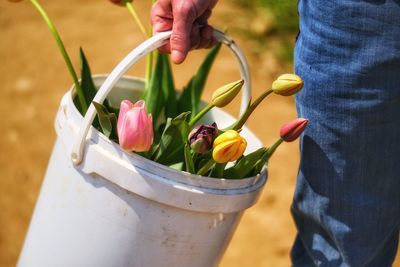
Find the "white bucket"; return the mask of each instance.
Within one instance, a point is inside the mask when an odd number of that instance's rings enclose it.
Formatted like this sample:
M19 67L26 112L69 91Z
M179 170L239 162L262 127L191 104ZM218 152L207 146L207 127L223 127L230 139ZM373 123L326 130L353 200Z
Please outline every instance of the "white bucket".
M255 203L266 180L266 170L257 176L238 180L216 179L180 172L146 159L135 154L122 151L119 146L91 127L87 136L86 126L91 124L92 118L87 119L95 112L91 108L83 119L73 103L71 89L62 99L55 123L57 138L18 264L21 267L120 267L128 266L137 267L204 267L217 266L235 229L244 210ZM117 103L129 96L138 95L143 89L143 80L118 76L114 72L107 76L96 76L95 83L104 85L98 91L97 101L102 102L101 95L110 89L106 88L108 83L114 89L108 98ZM219 126L227 126L236 120L220 109L213 109L208 119L217 122ZM248 141L248 151L255 150L263 145L245 126L241 133ZM157 36L152 38L157 44L152 49L162 44L169 33L165 33L163 37ZM82 144L82 162L79 155L81 140Z

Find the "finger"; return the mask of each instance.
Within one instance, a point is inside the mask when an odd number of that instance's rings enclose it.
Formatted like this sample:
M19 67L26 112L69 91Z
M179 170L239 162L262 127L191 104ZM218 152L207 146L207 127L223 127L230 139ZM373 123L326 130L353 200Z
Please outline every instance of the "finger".
M151 12L151 22L153 26L153 33L161 32L165 31L170 30L172 29L173 21L172 10L170 1L160 0L153 5ZM170 53L170 46L168 42L167 44L159 48L158 51L162 53Z
M190 40L190 49L195 49L199 48L200 42L201 41L200 34L200 25L196 23L194 23L191 31Z
M168 30L172 29L173 18L172 9L170 2L163 0L159 0L152 6L151 13L151 22L153 26L153 31L155 32L159 32Z
M200 42L198 48L208 48L211 44L213 40L213 28L210 26L209 25L202 27L200 30Z
M208 20L210 17L212 13L213 12L209 9L207 9L201 14L202 15L195 20L200 23L202 25L206 25L208 24Z
M171 49L169 41L168 43L163 46L158 48L158 50L160 53L167 54L171 53Z
M174 63L178 64L182 63L185 59L190 48L191 44L191 34L193 23L196 17L196 11L190 1L182 1L180 5L174 7L173 11L174 23L173 21L172 34L170 39L171 51L171 58Z
M209 44L207 45L209 46L203 47L207 49L214 47L218 42L214 37Z

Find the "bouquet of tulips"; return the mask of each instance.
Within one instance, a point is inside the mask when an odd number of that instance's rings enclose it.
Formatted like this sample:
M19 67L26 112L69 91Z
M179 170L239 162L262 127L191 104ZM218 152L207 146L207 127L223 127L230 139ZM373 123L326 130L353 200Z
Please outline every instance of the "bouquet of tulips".
M147 62L146 87L142 97L135 104L126 99L121 102L119 107L111 106L107 101L103 104L92 102L97 90L94 84L88 63L82 49L80 50L81 66L81 79L79 79L73 67L56 28L45 11L37 0L29 0L40 13L49 27L55 39L74 82L76 94L74 102L81 114L85 115L89 105L94 105L97 111L97 117L92 125L107 137L120 145L123 150L137 153L144 157L169 167L195 174L218 178L241 179L259 174L281 142L290 142L296 139L306 127L308 121L302 118L298 118L281 126L279 139L269 147L262 147L248 154L244 154L248 142L239 134L243 126L252 113L265 98L272 93L284 96L290 96L301 90L303 83L299 76L292 74L283 74L272 83L271 89L266 91L253 101L249 102L245 111L235 123L223 129L218 128L217 123L205 124L199 123L203 116L214 107L222 108L232 101L240 91L243 85L243 80L235 81L225 85L215 90L208 105L201 106L201 96L211 67L220 49L220 43L211 49L196 73L179 94L175 88L173 75L168 55L157 53L149 54ZM145 36L149 35L138 18L131 0L110 0L115 4L126 7L133 16ZM19 2L19 0L8 0L12 2Z

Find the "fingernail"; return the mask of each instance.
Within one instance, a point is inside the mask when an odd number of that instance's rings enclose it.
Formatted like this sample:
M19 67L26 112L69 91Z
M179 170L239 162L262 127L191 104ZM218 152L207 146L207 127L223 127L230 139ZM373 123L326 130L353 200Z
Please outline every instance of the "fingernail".
M179 64L183 62L186 56L185 55L185 54L180 51L176 50L172 50L171 53L171 57L172 61L176 64Z

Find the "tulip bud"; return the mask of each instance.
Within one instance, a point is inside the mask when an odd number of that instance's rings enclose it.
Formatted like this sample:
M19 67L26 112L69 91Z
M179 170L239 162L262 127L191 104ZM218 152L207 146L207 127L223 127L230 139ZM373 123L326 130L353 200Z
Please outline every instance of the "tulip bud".
M125 6L126 1L127 2L131 2L134 0L110 0L111 2L117 5L121 6Z
M280 136L283 140L287 142L291 142L298 138L304 130L308 124L308 120L303 118L297 118L283 125L280 130Z
M125 150L139 152L144 152L149 150L153 142L153 133L152 116L147 114L146 111L145 102L141 100L134 104L127 100L123 100L121 103L120 110L117 123L117 128L120 146Z
M229 161L234 161L238 159L244 152L246 148L247 144L246 140L242 137L234 130L228 130L222 134L217 137L214 141L213 148L213 159L218 163L225 163Z
M212 147L214 140L218 135L218 131L216 122L211 125L199 125L197 126L190 132L189 137L189 142L191 149L197 153L199 153L203 154L209 151Z
M298 76L294 74L284 74L280 76L272 83L272 91L276 94L284 96L289 96L294 94L298 92L302 89L303 85L303 83L302 79Z
M213 94L211 103L215 106L218 107L223 107L230 103L236 96L239 92L243 86L244 82L243 80L238 80L240 81L233 82L225 85L216 90Z

